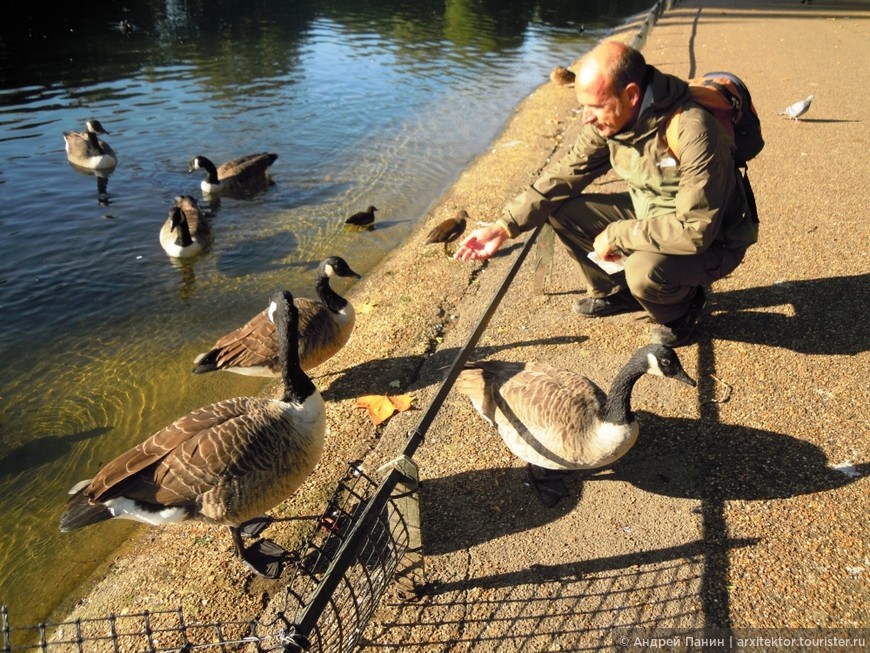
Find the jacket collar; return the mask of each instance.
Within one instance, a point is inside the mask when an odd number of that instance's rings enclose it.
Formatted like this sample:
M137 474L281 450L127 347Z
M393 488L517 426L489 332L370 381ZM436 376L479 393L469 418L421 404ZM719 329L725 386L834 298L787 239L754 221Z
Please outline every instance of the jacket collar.
M652 66L648 66L644 82L644 88L640 110L634 124L630 128L611 137L611 139L630 144L646 138L652 133L657 131L663 122L673 114L689 97L688 84L684 81L674 76L662 73Z

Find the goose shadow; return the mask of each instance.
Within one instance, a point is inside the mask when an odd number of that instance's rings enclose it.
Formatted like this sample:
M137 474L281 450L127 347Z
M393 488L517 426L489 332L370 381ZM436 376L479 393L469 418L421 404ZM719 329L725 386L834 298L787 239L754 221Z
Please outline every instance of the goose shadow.
M342 370L318 376L315 368L311 377L320 384L322 397L328 401L338 401L359 396L368 392L384 392L393 379L408 380L403 386L410 385L421 376L421 367L425 365L428 370L441 371L451 366L461 351L460 346L436 350L431 356L401 356L368 360ZM503 350L512 350L517 348L553 345L576 345L585 341L589 337L572 335L506 343L495 346L481 346L474 349L473 359L487 358ZM439 372L438 379L429 379L436 381L444 377L443 373Z
M102 207L108 207L111 203L110 197L108 191L108 181L111 174L115 171L115 167L102 170L94 170L76 165L71 162L68 162L71 168L81 175L88 177L92 177L96 179L98 205Z
M473 471L422 481L421 511L426 554L447 553L479 545L491 539L535 528L564 516L579 504L586 483L620 481L652 494L717 504L729 500L755 501L780 499L838 489L870 474L870 461L836 469L818 447L787 435L763 430L716 423L704 428L697 420L666 418L640 412L641 431L638 443L622 458L609 467L598 470L568 472L563 475L569 496L550 508L544 508L535 495L524 483L527 477L525 468L496 468Z
M229 277L239 277L276 270L284 269L285 265L282 261L287 252L298 250L299 240L295 233L288 231L283 231L262 237L242 241L221 252L217 259L217 268L219 272Z
M621 459L612 466L587 477L587 481L623 481L647 492L671 497L720 502L734 500L756 501L780 499L838 489L870 474L870 462L829 461L823 451L814 445L785 434L742 426L680 418L664 418L648 413L638 413L641 429L637 444Z
M718 338L779 347L809 354L854 355L870 350L870 331L857 313L860 308L870 303L870 274L855 275L808 280L786 281L771 286L751 288L712 294L712 314L700 324L702 332L708 330ZM772 312L766 309L783 307L783 312Z
M579 477L565 478L569 496L550 508L544 508L534 492L526 486L527 472L526 467L509 467L469 471L439 478L426 479L421 482L420 507L424 549L428 556L464 550L494 539L537 528L564 517L574 509L582 497L582 485Z
M37 438L26 442L8 451L4 456L0 457L0 477L17 474L29 469L39 468L50 462L67 456L71 451L75 443L102 435L112 430L110 427L99 427L80 432L64 435L50 435Z

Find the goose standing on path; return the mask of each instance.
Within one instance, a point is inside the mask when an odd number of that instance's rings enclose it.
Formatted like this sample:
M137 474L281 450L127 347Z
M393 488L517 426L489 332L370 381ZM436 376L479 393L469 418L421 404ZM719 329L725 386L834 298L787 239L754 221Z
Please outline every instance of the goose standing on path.
M187 258L199 255L209 249L213 241L213 234L210 224L200 209L195 199L187 194L175 197L175 206L170 209L169 214L160 231L159 238L161 245L169 256L177 258Z
M685 372L675 351L665 345L648 345L638 350L618 372L607 396L593 381L575 372L556 368L544 363L519 363L495 361L468 362L454 385L458 391L469 396L474 407L485 419L495 426L510 451L529 464L529 481L543 502L551 506L568 494L562 482L535 478L533 467L555 470L593 469L609 465L627 453L637 440L639 427L630 405L632 391L637 380L646 373L673 378L692 386L696 383Z
M299 356L302 369L307 371L321 364L340 350L348 340L355 324L355 312L352 304L333 290L330 285L330 280L333 276L360 278L341 257L334 256L324 259L319 265L315 286L319 300L298 297L294 300L299 313ZM275 328L265 311L256 315L246 324L220 338L211 350L196 357L193 372L197 374L221 370L252 376L276 377L280 374Z
M263 152L240 157L224 162L218 167L209 159L201 155L195 156L189 163L189 173L199 170L206 170L206 177L201 183L201 190L206 195L216 195L221 194L238 196L255 193L268 185L270 181L271 167L278 157L276 153Z
M97 119L87 119L85 132L67 131L63 133L68 161L74 165L85 169L105 171L114 168L117 164L117 157L113 149L104 141L98 138L97 134L109 134Z
M322 455L325 429L325 409L321 395L299 365L297 340L298 312L289 291L274 293L267 313L277 329L284 387L283 398L243 397L224 400L198 409L179 419L103 467L94 478L75 484L60 523L62 533L113 518L130 519L157 526L192 521L228 526L237 556L257 573L273 579L279 575L286 551L273 542L261 539L246 549L241 540L245 524L289 498L313 470Z

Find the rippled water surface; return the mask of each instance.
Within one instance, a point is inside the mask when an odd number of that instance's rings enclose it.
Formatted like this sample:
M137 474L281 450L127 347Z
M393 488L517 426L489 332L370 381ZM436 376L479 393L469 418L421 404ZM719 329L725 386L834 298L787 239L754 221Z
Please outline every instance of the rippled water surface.
M64 597L77 595L84 580L136 527L125 523L104 523L67 535L57 531L68 488L178 416L223 397L261 392L264 382L234 375L190 375L193 356L261 309L277 286L311 296L314 270L324 256L341 255L363 275L409 234L429 207L477 154L495 137L516 104L545 79L553 65L569 63L626 16L651 6L652 0L605 0L545 2L448 0L313 2L256 1L219 3L139 0L84 8L81 3L43 3L25 23L6 21L0 28L0 338L0 516L0 598L20 626L45 619ZM198 190L200 174L188 174L188 161L198 153L217 161L263 150L277 152L272 188L250 199L207 203ZM166 257L157 236L175 194L193 194L212 215L216 241L211 252L183 265ZM82 129L91 116L102 121L120 164L105 180L76 170L65 159L62 131ZM372 203L380 209L374 231L349 232L343 219ZM123 18L133 23L129 34L118 28Z

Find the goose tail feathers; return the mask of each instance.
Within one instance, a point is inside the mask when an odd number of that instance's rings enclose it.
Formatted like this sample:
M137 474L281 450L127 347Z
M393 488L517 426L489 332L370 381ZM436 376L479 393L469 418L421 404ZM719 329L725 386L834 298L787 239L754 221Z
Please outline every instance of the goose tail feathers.
M217 348L210 351L199 355L194 360L195 366L192 371L195 374L201 374L211 372L218 370L218 361L217 363L218 352Z
M60 532L69 532L99 522L109 520L114 516L105 505L91 503L84 493L87 482L68 498L66 510L60 519ZM78 486L72 490L75 491Z

